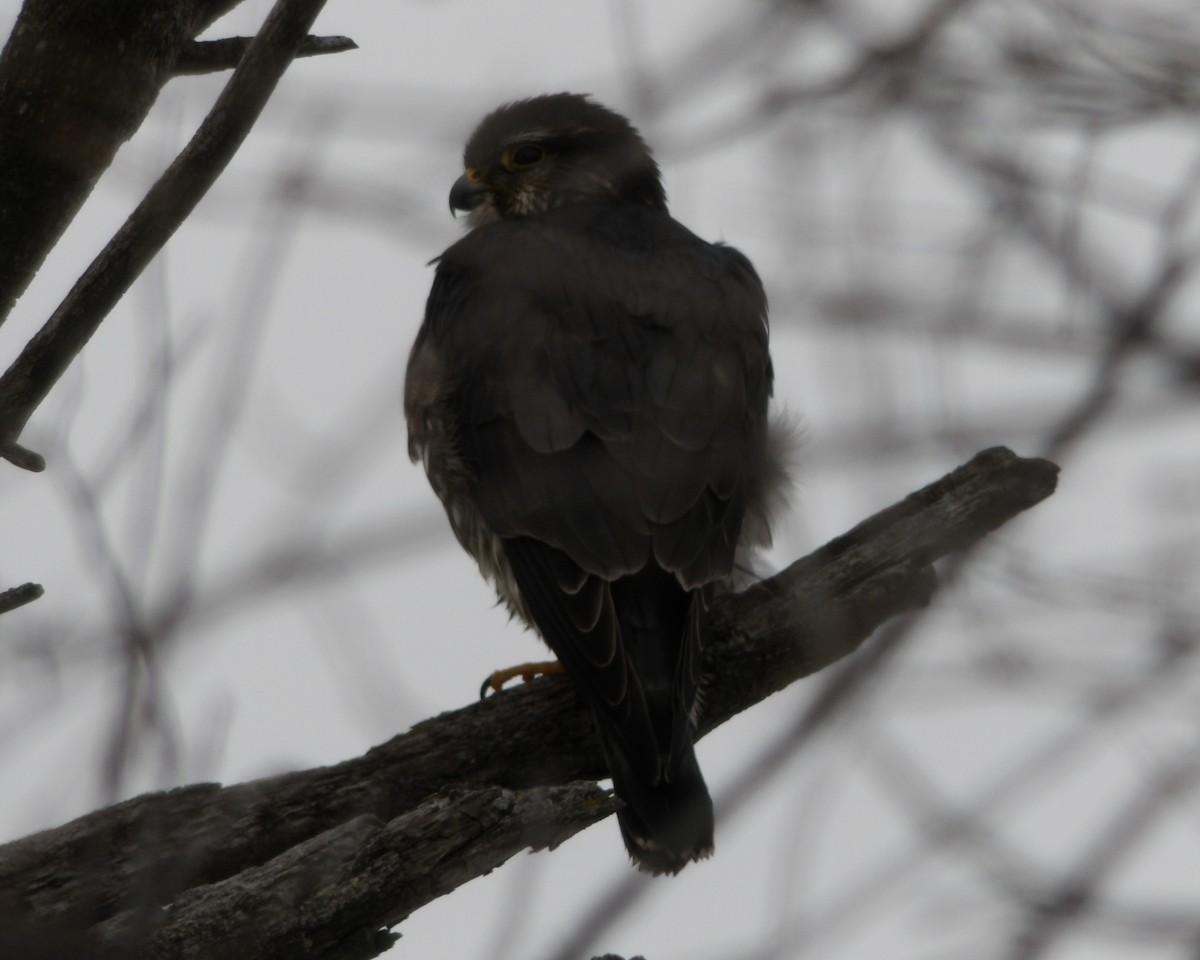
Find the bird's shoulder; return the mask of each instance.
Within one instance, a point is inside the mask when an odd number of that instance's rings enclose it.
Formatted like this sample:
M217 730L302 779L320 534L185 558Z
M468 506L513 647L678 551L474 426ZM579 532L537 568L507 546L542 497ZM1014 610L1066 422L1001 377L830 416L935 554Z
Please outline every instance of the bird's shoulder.
M481 280L512 283L545 277L541 272L521 269L536 265L535 260L558 265L576 263L583 257L592 269L613 265L644 272L659 270L664 260L686 258L691 276L711 280L733 279L758 285L758 277L749 259L733 247L704 240L665 212L635 204L573 206L530 217L496 221L468 232L436 259L438 273L477 274Z
M722 341L729 336L744 336L765 351L767 298L750 260L733 247L704 240L663 211L629 204L570 207L527 218L500 221L475 229L447 249L440 257L427 308L427 323L446 326L446 335L458 339L505 334L494 327L504 318L535 313L564 328L582 326L582 334L614 333L632 323L644 328L692 329Z

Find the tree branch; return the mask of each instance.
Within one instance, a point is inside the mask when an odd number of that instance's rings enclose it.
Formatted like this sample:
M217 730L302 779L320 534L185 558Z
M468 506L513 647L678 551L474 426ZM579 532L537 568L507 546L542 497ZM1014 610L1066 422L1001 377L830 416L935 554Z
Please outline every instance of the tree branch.
M591 782L606 775L588 709L568 680L545 678L423 722L363 756L340 764L228 787L203 784L142 796L0 848L0 907L40 929L89 930L99 948L119 949L121 957L237 957L248 959L294 956L299 937L312 946L306 956L360 960L387 949L377 932L472 877L488 872L524 846L554 845L615 809ZM1058 470L1053 464L995 448L869 519L772 578L714 605L714 636L705 658L710 677L700 735L780 689L850 654L886 619L926 604L935 587L934 561L969 545L1053 492Z
M174 75L202 75L236 68L253 41L254 37L232 37L213 40L191 42L181 49L174 65ZM294 54L297 59L358 49L357 44L346 36L306 36Z
M0 613L4 613L21 607L41 597L45 591L40 584L28 582L19 586L0 591Z
M189 144L161 177L0 380L0 441L9 444L7 458L19 466L31 461L24 450L14 445L30 416L127 289L210 188L246 137L280 78L306 39L324 0L278 0L262 28L246 49L231 79ZM35 262L12 266L0 261L0 317L16 297L115 152L116 146L137 128L161 86L175 70L177 58L196 22L194 16L177 23L169 38L169 52L149 61L141 50L128 69L152 73L155 81L139 87L142 106L125 118L119 137L104 126L105 112L99 111L95 137L104 143L89 152L96 155L85 180L74 185L75 202L64 207L39 194L25 197L19 207L6 208L4 194L0 192L0 217L15 216L11 224L0 218L0 237L25 237L31 225L47 215L46 206L58 211ZM0 64L0 69L14 69L8 61L19 54L29 60L20 69L49 69L36 48L25 50L27 10L40 5L33 2L24 10ZM42 167L10 170L6 162L13 152L0 134L0 186L9 172L32 181L44 176L55 191L66 189ZM61 98L37 111L42 126L54 121L53 109L80 110L71 88L58 91ZM29 102L11 103L0 94L0 130L9 112L29 112ZM80 151L78 130L64 130L72 157ZM137 2L137 23L157 21ZM89 88L105 85L93 76L86 85L73 73L75 84ZM120 21L106 9L103 15L92 14L111 30L107 17ZM10 304L4 303L4 279L9 278ZM26 248L24 241L0 247ZM152 41L163 46L164 38L155 34ZM73 29L87 31L85 26L72 22Z
M402 922L413 910L501 864L524 848L540 849L553 846L616 810L616 800L591 782L513 792L499 787L449 787L386 823L366 813L308 839L262 865L183 894L171 905L170 922L156 929L157 910L129 910L102 924L96 932L105 950L123 957L145 954L160 960L211 960L224 957L263 960L360 960L376 956L396 939L380 929ZM213 917L227 918L216 930ZM280 929L277 919L289 918Z
M0 324L5 318L121 146L140 127L163 85L172 77L179 48L240 0L112 0L100 5L91 0L26 0L0 58Z

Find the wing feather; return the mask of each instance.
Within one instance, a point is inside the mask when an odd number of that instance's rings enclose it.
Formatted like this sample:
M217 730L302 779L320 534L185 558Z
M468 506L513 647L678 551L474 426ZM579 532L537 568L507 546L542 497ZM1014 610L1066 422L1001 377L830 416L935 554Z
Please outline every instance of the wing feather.
M711 847L711 806L692 748L692 722L712 585L730 577L747 501L762 483L766 413L773 372L767 355L766 298L749 262L734 250L706 243L660 212L626 207L573 207L527 220L504 220L474 231L442 255L405 391L410 423L420 430L436 397L439 460L454 460L456 507L446 504L456 531L517 612L533 623L593 704L616 789L628 802L621 824L632 852L654 868L672 870ZM645 846L658 836L672 852Z

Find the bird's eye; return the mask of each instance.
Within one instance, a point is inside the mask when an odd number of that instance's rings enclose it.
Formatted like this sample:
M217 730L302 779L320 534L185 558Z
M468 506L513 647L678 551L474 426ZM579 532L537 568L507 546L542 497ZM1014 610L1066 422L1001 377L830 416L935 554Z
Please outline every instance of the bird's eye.
M545 157L545 151L541 147L534 145L524 145L506 154L506 161L505 166L512 170L524 169L535 165Z

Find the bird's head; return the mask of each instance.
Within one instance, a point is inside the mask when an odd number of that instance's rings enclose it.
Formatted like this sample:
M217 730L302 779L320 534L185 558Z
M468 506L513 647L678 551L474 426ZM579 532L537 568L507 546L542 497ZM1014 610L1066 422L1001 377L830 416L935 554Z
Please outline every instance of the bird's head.
M665 211L666 201L657 165L640 135L627 119L582 95L563 93L536 97L504 105L483 118L464 149L465 174L456 181L450 193L451 211L468 211L472 228L498 220L530 216L568 205L590 203L634 203Z

